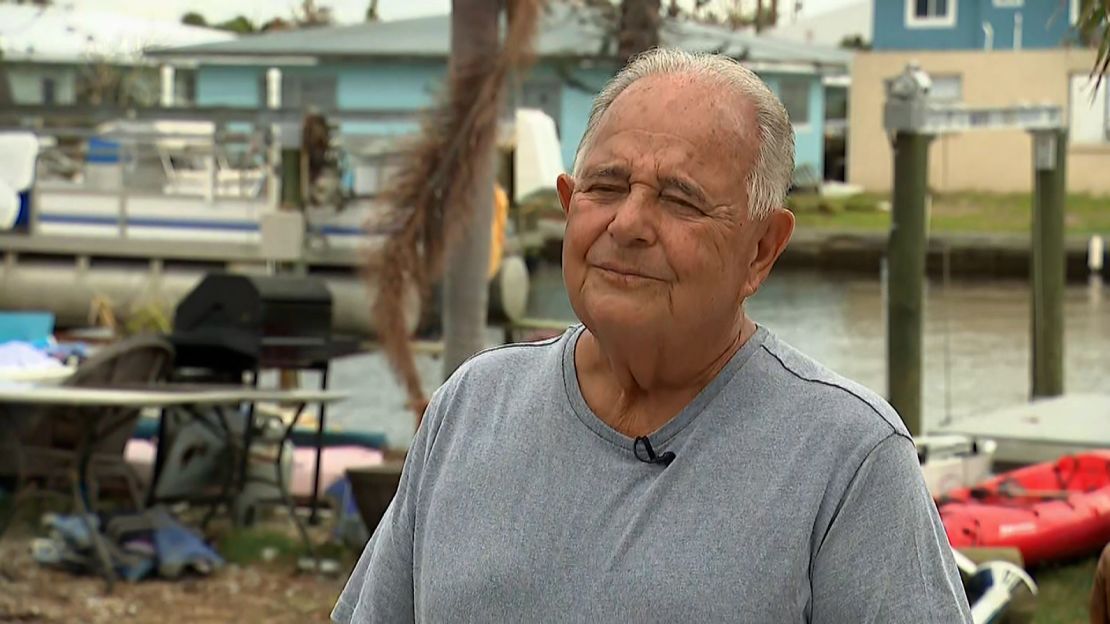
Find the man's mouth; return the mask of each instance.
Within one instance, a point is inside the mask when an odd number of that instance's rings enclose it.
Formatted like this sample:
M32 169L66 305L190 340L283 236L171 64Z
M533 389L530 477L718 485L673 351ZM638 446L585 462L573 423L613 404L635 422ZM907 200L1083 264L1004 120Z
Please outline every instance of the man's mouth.
M618 264L612 263L600 263L593 266L605 272L621 278L634 278L659 281L657 278L645 274L633 268Z

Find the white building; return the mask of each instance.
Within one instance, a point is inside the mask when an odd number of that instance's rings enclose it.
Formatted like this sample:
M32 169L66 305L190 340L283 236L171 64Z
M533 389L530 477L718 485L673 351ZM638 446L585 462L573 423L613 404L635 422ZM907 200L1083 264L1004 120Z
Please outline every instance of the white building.
M152 47L169 47L225 41L235 38L233 33L123 14L83 10L70 7L0 4L0 59L12 98L16 104L74 104L122 88L136 101L152 103L159 98L159 72L143 55L143 50ZM193 91L192 77L188 71L178 71L175 79L180 103L188 102Z

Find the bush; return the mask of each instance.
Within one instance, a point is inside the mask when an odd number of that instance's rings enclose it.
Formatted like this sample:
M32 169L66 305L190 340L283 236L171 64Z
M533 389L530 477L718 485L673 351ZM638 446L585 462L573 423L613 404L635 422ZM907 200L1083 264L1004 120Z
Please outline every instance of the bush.
M879 201L873 197L862 195L855 195L846 199L844 203L844 210L848 212L877 212L879 209Z

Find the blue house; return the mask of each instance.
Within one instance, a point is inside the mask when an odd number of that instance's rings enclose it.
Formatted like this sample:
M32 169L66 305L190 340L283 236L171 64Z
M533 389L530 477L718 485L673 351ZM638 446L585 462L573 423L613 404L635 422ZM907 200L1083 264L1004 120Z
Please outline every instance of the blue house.
M1077 40L1072 27L1079 13L1079 0L874 0L873 50L983 50L1046 49L1075 44Z
M873 0L873 50L854 57L849 108L848 182L872 191L888 191L892 180L889 138L881 126L885 80L902 72L908 63L916 63L932 77L930 97L948 106L995 107L1025 103L1054 104L1060 108L1069 126L1068 192L1110 195L1110 99L1105 81L1098 88L1090 78L1097 51L1082 42L1074 26L1080 11L1080 0ZM1031 185L1032 160L1028 134L1018 130L943 135L937 138L930 157L930 186L937 191L1029 192Z
M264 103L265 73L273 66L282 69L282 105L291 107L313 105L324 111L362 109L417 110L431 106L445 78L450 32L449 15L425 18L269 33L221 43L184 47L151 53L165 62L197 66L196 103L201 106L259 107ZM694 51L714 51L737 58L758 73L783 100L796 128L798 170L808 178L820 175L823 169L825 104L822 80L825 76L846 74L851 55L843 51L775 40L714 26L682 21L665 21L661 32L662 44ZM565 164L569 169L594 96L617 69L615 38L591 14L556 4L545 13L535 46L538 61L525 76L518 77L510 95L515 106L543 109L556 123ZM343 125L342 132L407 133L416 129L412 123L377 124L354 122Z

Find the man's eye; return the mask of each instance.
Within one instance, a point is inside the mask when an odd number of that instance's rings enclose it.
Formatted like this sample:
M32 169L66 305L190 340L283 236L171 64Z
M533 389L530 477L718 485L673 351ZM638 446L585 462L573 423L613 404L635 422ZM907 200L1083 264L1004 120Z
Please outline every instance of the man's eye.
M691 211L701 212L701 209L696 206L692 203L679 197L665 195L661 198L669 204L684 210Z
M620 187L609 185L595 185L589 188L589 192L598 193L609 194L620 193L624 192L624 189Z

